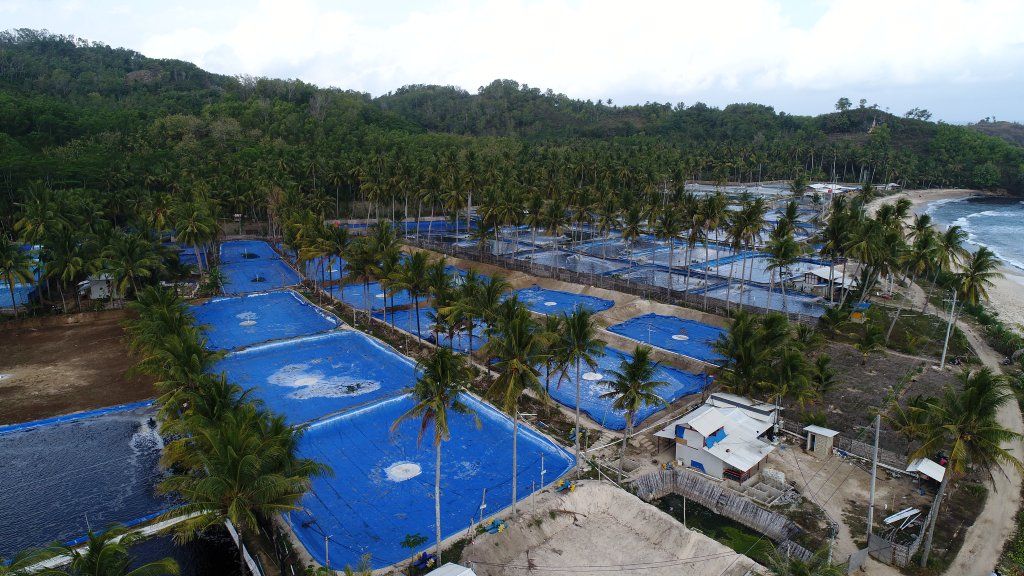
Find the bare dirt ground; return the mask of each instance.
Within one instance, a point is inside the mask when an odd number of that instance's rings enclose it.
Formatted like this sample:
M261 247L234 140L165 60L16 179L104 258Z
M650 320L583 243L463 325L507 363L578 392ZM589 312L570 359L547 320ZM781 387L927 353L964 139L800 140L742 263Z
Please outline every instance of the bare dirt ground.
M0 390L0 425L28 421L73 412L137 401L152 397L154 393L151 381L141 377L128 377L126 373L132 363L123 340L123 331L120 324L125 317L122 311L89 314L78 323L50 322L50 326L43 322L10 323L0 325Z
M862 355L853 347L847 344L830 342L821 350L832 358L832 367L836 371L835 384L821 401L803 406L795 405L787 406L787 419L801 421L804 414L813 413L824 413L828 426L849 434L855 434L858 427L871 426L875 415L872 410L879 407L892 394L894 385L910 377L899 398L902 402L915 395L933 396L939 394L945 385L956 383L956 372L952 369L941 371L933 370L931 361L886 350L884 359L879 352L869 356L866 365L862 365ZM900 453L906 446L895 434L883 434L881 443L883 448ZM883 429L888 428L883 420Z
M768 573L751 560L716 541L684 527L672 517L653 506L614 486L585 480L573 493L564 496L548 489L537 496L535 502L527 500L525 513L511 522L503 533L480 535L463 551L462 561L482 576L511 576L542 573L593 575L615 573L662 575L691 574L695 576L741 576L752 570Z

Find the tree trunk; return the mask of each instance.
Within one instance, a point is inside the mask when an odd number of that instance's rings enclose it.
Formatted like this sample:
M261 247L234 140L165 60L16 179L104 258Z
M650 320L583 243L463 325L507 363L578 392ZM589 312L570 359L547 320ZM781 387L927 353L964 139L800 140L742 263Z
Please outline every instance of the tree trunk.
M575 417L575 439L574 443L577 473L577 478L581 478L580 449L581 443L580 414L581 390L581 369L580 360L576 360L576 394Z
M620 455L619 476L619 481L622 481L624 469L624 463L629 441L632 431L632 421L633 415L631 411L627 411L626 416L626 427L623 440L623 444Z
M15 318L18 318L19 315L17 302L15 301L14 286L13 278L8 276L8 284L9 292L11 296L12 305L14 312Z
M438 439L435 443L435 484L434 488L435 510L435 527L437 564L440 565L442 537L441 520L441 472L442 442Z
M949 482L950 474L948 465L929 513L928 520L928 526L923 547L920 566L926 567L930 553L938 512L940 506Z
M198 245L194 243L193 246L193 250L197 260L197 266L201 277L204 273L204 269L202 263L202 259L199 252Z
M517 447L517 443L519 424L519 415L518 406L515 406L513 413L514 423L512 445L512 493L512 512L513 518L517 513L517 484L518 480Z
M419 311L419 302L418 295L414 292L410 292L413 298L416 317L416 332L418 340L422 341L421 332L421 327ZM394 314L394 311L391 313Z

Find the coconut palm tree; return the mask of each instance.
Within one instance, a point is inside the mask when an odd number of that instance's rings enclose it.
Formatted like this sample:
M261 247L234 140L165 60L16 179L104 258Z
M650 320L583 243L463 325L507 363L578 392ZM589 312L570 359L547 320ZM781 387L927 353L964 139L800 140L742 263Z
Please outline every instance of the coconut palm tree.
M770 273L770 282L768 300L768 307L771 308L772 286L777 273L783 297L783 311L788 313L788 306L786 294L784 273L786 269L798 261L800 249L793 236L792 230L782 227L777 227L772 235L767 247L768 259L768 269Z
M191 202L181 202L174 206L172 213L172 218L176 240L192 247L196 257L198 270L200 274L204 273L203 259L200 255L199 246L204 245L214 239L216 235L216 220L208 206L199 200Z
M920 436L920 445L912 457L927 457L940 451L949 454L946 470L927 519L927 530L921 558L921 567L927 567L938 512L949 484L974 466L990 470L996 465L1010 464L1022 472L1024 467L1018 457L1003 447L1008 443L1022 439L1021 435L1003 426L997 419L997 414L1007 403L1016 401L1015 395L1003 377L985 367L973 372L965 370L960 377L961 391L948 384L941 396L928 402Z
M670 204L665 206L657 212L654 223L653 230L656 237L660 240L668 242L669 248L669 269L668 282L666 285L666 296L670 296L673 285L674 255L675 245L675 241L682 233L684 224L680 216L680 212L676 206Z
M413 301L416 317L416 329L417 337L421 339L419 309L420 298L427 295L429 291L429 280L428 276L429 260L427 253L419 251L412 254L403 264L399 265L392 275L392 290L404 290L408 292Z
M102 251L102 268L110 277L118 294L123 301L130 287L133 295L138 295L140 282L154 277L163 267L163 263L155 246L149 239L139 235L121 232L117 232L112 236L110 244Z
M572 314L564 315L561 348L565 365L575 367L575 383L576 391L575 414L575 432L574 447L577 466L580 462L580 439L581 435L580 418L582 364L585 364L592 369L597 368L598 360L604 353L604 342L597 338L597 329L591 312L583 307L577 307ZM581 469L577 468L579 475Z
M988 300L988 288L993 286L993 279L1003 277L998 270L1000 263L992 251L986 247L982 246L963 263L962 269L957 278L957 288L959 292L960 300L963 304L977 305L981 302Z
M75 546L57 547L52 549L52 553L71 557L66 567L43 570L35 573L45 576L170 576L179 574L178 563L172 558L168 557L130 569L133 561L129 548L143 540L143 536L137 532L130 532L124 526L115 525L100 533L89 531L86 542L81 549Z
M863 325L864 329L854 344L855 348L861 353L862 357L861 366L867 365L867 359L870 354L884 349L884 337L881 327L873 322L868 322Z
M460 397L468 391L472 376L464 357L447 348L439 347L426 359L419 362L417 367L418 377L411 394L415 404L395 420L391 427L392 434L407 420L419 420L417 443L421 442L424 434L429 428L433 428L433 444L435 451L435 476L434 484L436 556L441 557L442 530L441 523L441 473L442 443L451 437L448 415L450 411L460 414L473 414L471 409Z
M625 411L626 425L620 457L619 480L622 479L625 456L632 433L634 420L637 412L644 407L665 405L665 400L657 394L656 390L667 383L655 379L659 363L651 360L652 350L649 346L639 345L634 348L632 360L622 359L618 369L609 370L611 379L607 384L612 388L607 392L601 394L601 398L613 398L612 409Z
M623 222L621 232L622 239L627 245L631 247L643 232L643 212L641 207L637 203L633 203L628 207L623 215Z
M18 306L15 299L14 286L18 283L31 283L35 281L33 260L27 252L18 244L5 235L0 235L0 277L4 280L9 292L15 316L18 317Z
M484 347L486 357L496 359L492 368L497 374L495 381L487 388L486 397L511 415L513 419L512 497L513 515L516 511L518 475L517 444L519 421L519 401L523 394L531 391L541 399L546 398L545 389L540 386L538 366L544 358L544 341L530 313L515 299L509 317L496 320L489 329L490 339Z
M168 514L189 516L174 528L177 536L183 540L190 540L210 527L230 520L242 541L246 534L258 530L258 518L298 509L301 498L309 488L312 477L331 472L324 464L296 456L297 445L303 429L292 428L281 416L270 416L250 404L226 413L212 426L191 430L192 447L178 464L185 471L162 480L157 488L162 492L179 494L185 503ZM239 556L240 570L245 573L244 559L240 551Z
M84 252L84 247L79 238L69 230L63 229L45 243L46 263L45 271L48 278L56 279L64 313L68 312L67 303L65 298L64 287L69 284L74 290L75 282L86 269L86 260ZM77 289L75 293L77 299Z
M9 558L0 556L0 576L28 576L41 573L35 569L37 564L50 558L55 554L59 554L61 552L45 549L29 549L20 552Z

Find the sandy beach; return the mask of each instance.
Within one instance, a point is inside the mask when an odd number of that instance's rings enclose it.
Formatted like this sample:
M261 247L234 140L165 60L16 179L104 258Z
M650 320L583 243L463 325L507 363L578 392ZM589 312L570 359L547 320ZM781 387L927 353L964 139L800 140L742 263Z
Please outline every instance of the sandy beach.
M1005 323L1024 333L1024 272L1009 266L1004 266L1000 269L1004 277L996 279L989 291L991 307L997 311ZM1004 196L1002 194L966 189L929 189L925 190L909 190L874 200L868 207L868 211L873 214L882 204L894 202L900 198L906 198L911 201L913 213L923 213L930 203L943 200L952 200L977 196Z

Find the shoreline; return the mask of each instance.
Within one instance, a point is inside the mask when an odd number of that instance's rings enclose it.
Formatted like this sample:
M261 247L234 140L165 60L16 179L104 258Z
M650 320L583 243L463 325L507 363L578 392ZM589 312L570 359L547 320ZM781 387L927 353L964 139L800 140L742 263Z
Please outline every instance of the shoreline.
M989 298L988 306L999 314L1000 319L1009 327L1024 334L1024 272L1001 260L999 271L1004 277L993 279L993 286L988 288ZM940 201L951 201L975 197L1007 197L1007 194L965 189L928 189L924 190L909 190L874 200L868 207L869 213L874 213L882 204L894 202L900 198L908 198L912 205L911 210L914 214L925 213L930 204Z

